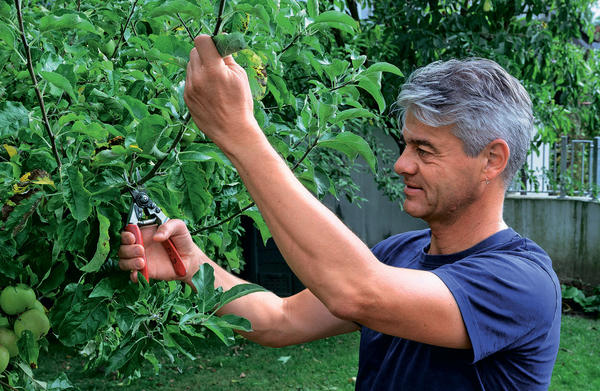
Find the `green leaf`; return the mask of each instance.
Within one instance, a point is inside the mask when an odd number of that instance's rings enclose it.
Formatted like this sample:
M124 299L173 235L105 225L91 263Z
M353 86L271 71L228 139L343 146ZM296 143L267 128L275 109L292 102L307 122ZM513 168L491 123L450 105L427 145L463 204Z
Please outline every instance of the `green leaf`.
M100 328L107 324L109 319L108 307L101 299L91 299L83 298L82 301L77 301L72 304L67 313L64 319L60 324L56 331L58 332L60 341L67 346L74 346L88 341L94 338L98 333Z
M319 14L319 1L317 0L308 0L307 3L307 12L310 18L316 18Z
M40 29L43 31L59 30L66 29L71 30L76 29L89 32L94 34L101 35L103 30L98 30L93 24L76 14L65 14L60 16L52 15L46 15L40 19Z
M37 342L34 337L33 333L29 330L22 331L22 333L17 343L20 357L33 368L37 367L37 362L39 354L39 347Z
M61 90L67 93L75 103L78 99L69 80L62 75L58 73L52 72L40 71L40 75L47 81Z
M13 48L14 48L15 38L13 33L11 29L3 23L1 24L0 25L0 40L4 41L8 47Z
M29 126L29 111L19 102L8 101L0 103L0 137L13 136L21 129Z
M95 139L105 139L108 135L108 131L100 124L96 122L90 123L85 123L84 121L78 120L72 126L72 131L80 133L85 134Z
M80 269L84 272L94 272L98 271L106 259L110 251L109 234L108 230L110 225L110 221L107 217L103 215L98 210L97 215L99 223L99 236L96 248L96 251L91 261Z
M61 373L57 378L49 382L46 391L60 391L75 388L65 373Z
M129 110L133 117L139 120L141 120L149 115L148 109L146 104L137 99L127 95L123 95L120 99L125 107Z
M354 159L358 155L362 156L368 164L372 172L375 173L376 159L372 150L368 143L361 137L351 132L342 132L331 138L323 138L318 142L318 146L330 148L337 150L346 154L349 158Z
M204 263L192 278L192 282L196 290L199 303L202 312L209 312L218 303L215 299L216 293L215 295L214 281L215 283L214 274L214 270L208 263Z
M111 373L121 368L130 361L133 357L137 357L141 348L142 340L138 340L132 343L127 344L119 348L116 352L112 354L108 365L105 370L105 373Z
M166 1L160 1L145 5L145 8L151 10L148 15L152 18L160 16L174 16L178 13L180 14L189 15L198 18L202 18L202 9L194 4L190 2L183 0L170 0Z
M360 79L358 86L368 92L375 100L378 105L378 107L381 114L386 108L386 103L383 95L381 91L380 80L377 74L373 73Z
M213 316L203 321L202 325L212 331L225 345L230 346L235 342L234 334L231 326L227 321L215 316Z
M190 51L193 47L193 43L188 38L184 40L175 36L164 35L160 35L154 39L154 47L163 53L181 58L187 62L189 59L189 55Z
M78 221L82 221L88 218L92 211L91 194L84 186L83 181L83 175L76 166L70 166L66 168L67 177L62 180L67 183L66 184L63 195L67 205L71 211L74 218Z
M271 238L271 234L269 229L261 214L255 206L248 209L242 214L251 218L256 226L259 230L262 239L265 246L269 238Z
M352 64L353 68L357 69L358 68L362 65L363 65L367 58L367 56L365 55L360 55L356 57L352 56L351 61L352 59Z
M206 175L199 163L188 163L181 166L181 171L185 180L185 193L184 202L186 207L191 210L193 217L198 220L207 214L207 210L212 201L212 197L209 191L208 184L206 180Z
M344 12L336 11L330 10L332 11L327 11L320 14L314 18L314 22L309 25L310 26L320 27L322 25L333 28L336 28L351 34L355 33L359 27L359 23L350 16Z
M138 146L146 153L150 153L156 145L160 136L165 128L166 124L165 120L159 115L154 114L143 118L136 128L136 141Z
M230 327L235 330L249 332L253 331L250 322L246 319L242 317L238 316L234 314L226 314L220 317L221 320L227 323L228 327Z
M385 62L378 62L368 67L363 73L364 74L379 72L385 72L392 73L399 76L403 76L403 74L399 68L392 64Z
M12 231L12 236L13 236L22 231L25 227L28 221L34 212L43 196L42 192L35 192L32 196L21 201L10 213L3 228L7 231Z
M350 119L359 118L376 118L377 116L369 110L362 108L351 108L353 109L348 109L337 113L337 114L333 120L332 123L336 124Z
M217 309L221 308L232 301L236 299L251 293L260 292L266 292L267 290L261 286L254 284L247 283L243 284L239 284L234 286L230 289L226 291L222 294L218 304L218 308Z

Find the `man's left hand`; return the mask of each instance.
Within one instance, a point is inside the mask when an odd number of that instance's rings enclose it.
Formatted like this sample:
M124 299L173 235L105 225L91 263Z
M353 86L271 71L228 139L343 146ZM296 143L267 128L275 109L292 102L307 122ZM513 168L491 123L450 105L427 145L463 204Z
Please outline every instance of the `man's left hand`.
M220 57L211 37L207 35L200 35L194 40L195 47L191 51L187 71L184 98L194 121L200 130L208 136L218 146L226 152L232 147L242 145L252 141L254 137L262 135L253 114L253 100L246 71L236 63L232 56Z

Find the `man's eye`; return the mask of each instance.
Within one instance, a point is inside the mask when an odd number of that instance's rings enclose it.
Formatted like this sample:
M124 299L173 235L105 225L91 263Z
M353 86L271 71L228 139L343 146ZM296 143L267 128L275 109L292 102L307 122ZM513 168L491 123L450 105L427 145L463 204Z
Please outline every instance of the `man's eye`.
M430 154L429 152L424 150L420 148L417 148L417 152L419 156L424 157L422 156L426 156Z

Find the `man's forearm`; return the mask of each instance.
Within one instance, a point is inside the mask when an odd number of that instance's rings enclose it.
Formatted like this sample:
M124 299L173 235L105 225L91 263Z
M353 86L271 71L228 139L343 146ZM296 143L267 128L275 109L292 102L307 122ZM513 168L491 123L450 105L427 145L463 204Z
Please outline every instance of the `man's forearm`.
M234 164L260 210L282 254L294 272L306 286L330 308L335 310L340 300L352 292L344 292L350 289L358 288L373 264L376 260L366 245L347 228L336 216L321 203L299 182L283 160L269 144L265 137L255 138L252 143L234 145L225 150ZM247 134L256 134L256 129L251 129Z

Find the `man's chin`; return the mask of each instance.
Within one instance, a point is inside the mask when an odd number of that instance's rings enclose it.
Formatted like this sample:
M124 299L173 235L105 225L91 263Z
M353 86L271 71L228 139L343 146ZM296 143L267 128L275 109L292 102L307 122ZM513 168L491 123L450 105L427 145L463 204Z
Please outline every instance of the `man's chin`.
M416 205L416 204L407 199L406 199L403 204L403 208L404 212L411 216L411 217L423 219L427 216L427 214L420 205Z

